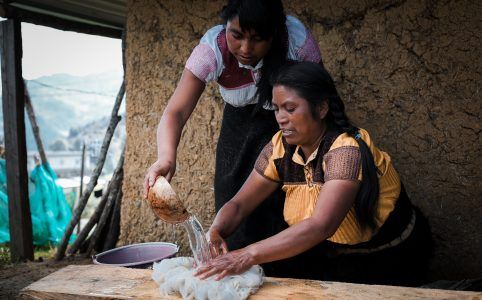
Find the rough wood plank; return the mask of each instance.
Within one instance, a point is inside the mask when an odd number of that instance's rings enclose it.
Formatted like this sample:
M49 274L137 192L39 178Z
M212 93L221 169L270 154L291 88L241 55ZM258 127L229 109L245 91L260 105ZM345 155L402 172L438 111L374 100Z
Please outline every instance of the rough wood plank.
M25 288L20 295L22 299L85 299L89 298L93 299L105 297L115 299L127 299L135 297L145 299L180 299L176 297L161 298L158 291L156 284L150 277L152 271L144 269L134 269L115 267L92 265L80 266L76 265L72 265L53 273Z
M79 265L64 268L34 283L22 290L20 297L24 299L95 299L99 298L122 299L136 298L147 299L181 299L178 295L163 297L159 296L158 287L151 278L152 270L137 269L92 265ZM254 300L259 299L373 299L476 299L482 299L482 293L475 292L453 291L430 289L410 288L391 286L368 285L293 279L272 278L268 277L258 292L249 298Z
M22 51L21 26L19 20L12 19L0 22L0 50L2 77L3 111L7 179L7 191L9 203L10 248L12 261L18 261L28 259L33 261L32 227L28 194L28 183L27 160L24 114L24 86L21 67Z

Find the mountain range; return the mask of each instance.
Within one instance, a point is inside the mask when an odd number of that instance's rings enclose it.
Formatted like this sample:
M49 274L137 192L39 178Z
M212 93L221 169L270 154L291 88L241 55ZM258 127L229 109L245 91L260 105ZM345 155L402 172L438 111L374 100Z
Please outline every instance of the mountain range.
M122 82L122 74L117 72L105 72L105 73L77 76L66 74L58 74L42 77L32 80L27 80L27 86L40 130L40 136L47 151L60 141L64 141L68 150L77 150L78 145L69 144L72 140L72 132L76 132L76 136L88 135L90 131L101 131L105 132L118 90ZM29 121L27 115L25 119L27 142L27 150L33 151L37 149ZM0 106L0 140L3 141L3 112ZM120 114L124 113L124 105L122 105Z
M38 125L42 142L46 151L80 151L84 142L87 152L92 156L97 157L109 123L112 110L118 91L122 82L122 74L117 72L107 72L83 76L75 76L67 74L57 74L26 81L27 86ZM119 113L122 118L116 129L115 133L111 142L103 170L103 174L108 174L112 172L120 156L125 140L125 104L122 103ZM37 147L28 117L25 112L26 139L28 152L37 152ZM0 106L0 145L4 145L3 107Z

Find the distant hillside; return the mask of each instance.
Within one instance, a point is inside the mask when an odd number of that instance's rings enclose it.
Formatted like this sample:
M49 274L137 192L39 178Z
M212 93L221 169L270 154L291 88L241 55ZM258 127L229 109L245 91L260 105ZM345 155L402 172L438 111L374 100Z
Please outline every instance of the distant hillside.
M70 129L69 134L65 142L69 148L64 150L68 150L81 151L83 143L85 143L87 154L91 156L93 161L96 161L108 126L110 121L110 116L107 116L78 127ZM104 165L103 172L105 174L112 173L120 156L125 140L126 135L125 130L125 114L123 114L121 120L117 126L110 144L107 157Z
M74 76L66 74L57 74L27 81L27 85L36 115L44 145L48 149L59 140L65 141L68 149L77 148L71 142L69 135L72 129L81 130L83 135L88 133L93 128L86 125L105 119L110 116L115 99L122 80L122 73L107 72L109 73L94 74L86 76ZM36 146L28 119L26 116L27 144L28 150L36 150ZM3 141L3 113L0 107L0 137ZM102 131L105 133L106 124ZM125 112L122 106L121 113Z

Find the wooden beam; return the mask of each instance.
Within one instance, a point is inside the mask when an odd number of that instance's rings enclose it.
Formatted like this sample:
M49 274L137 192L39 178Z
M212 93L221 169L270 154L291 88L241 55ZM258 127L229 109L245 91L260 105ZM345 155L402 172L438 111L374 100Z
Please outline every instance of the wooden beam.
M113 38L121 38L122 30L84 23L63 19L58 17L41 14L10 6L4 2L1 8L0 6L0 17L7 18L14 18L20 20L20 21L53 28L61 30L73 31L81 33L103 36Z
M3 111L7 177L7 192L9 204L10 248L12 261L18 261L28 259L33 261L32 226L30 212L28 193L27 155L26 146L24 114L24 85L21 66L22 54L21 25L19 20L11 19L0 22L0 50L2 77Z

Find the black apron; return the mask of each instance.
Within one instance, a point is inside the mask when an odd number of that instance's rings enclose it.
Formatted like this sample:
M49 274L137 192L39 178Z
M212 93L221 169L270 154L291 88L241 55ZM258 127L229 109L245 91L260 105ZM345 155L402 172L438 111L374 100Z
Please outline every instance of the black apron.
M258 155L279 129L273 111L262 110L253 114L256 105L250 105L243 107L234 107L226 102L224 110L221 129L216 152L215 186L215 204L216 212L237 193L253 169ZM278 189L247 217L226 241L230 250L238 249L276 234L287 227L283 217L283 210L285 194L282 190Z

